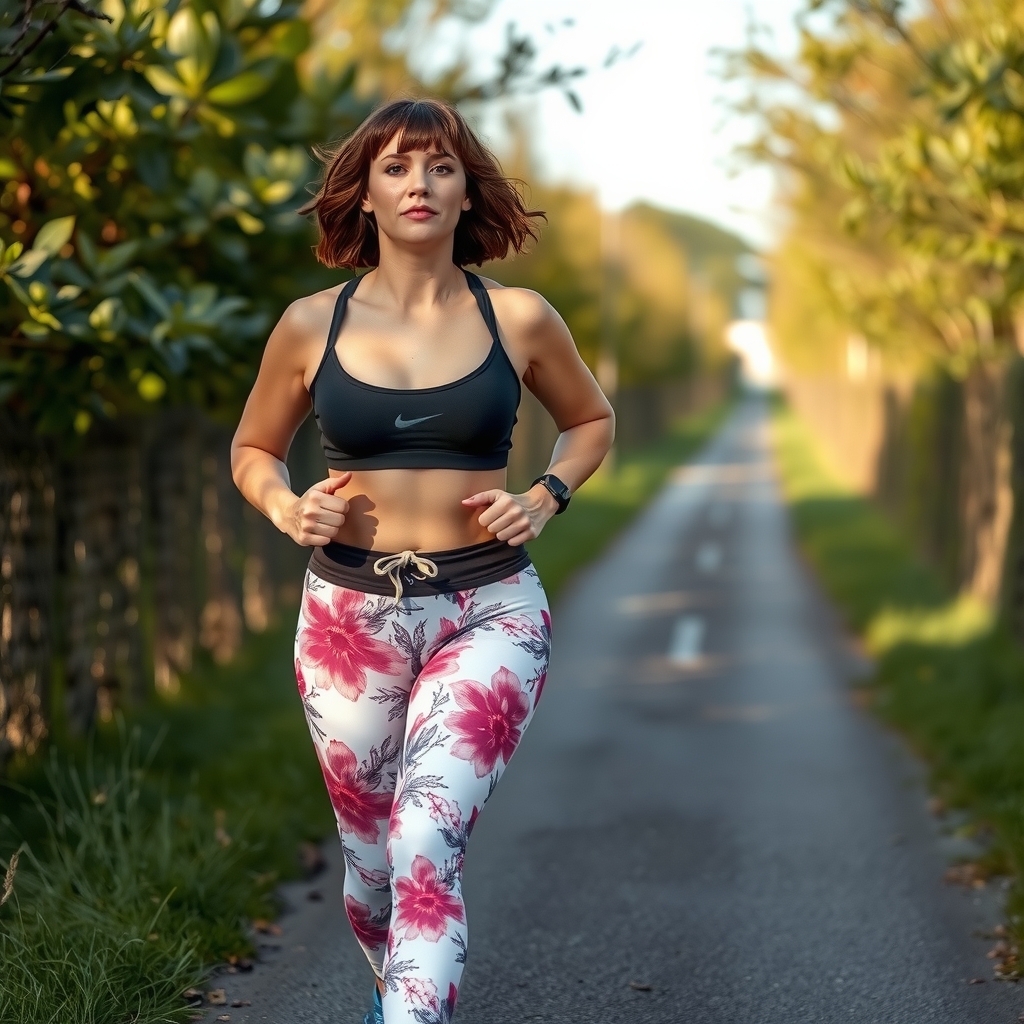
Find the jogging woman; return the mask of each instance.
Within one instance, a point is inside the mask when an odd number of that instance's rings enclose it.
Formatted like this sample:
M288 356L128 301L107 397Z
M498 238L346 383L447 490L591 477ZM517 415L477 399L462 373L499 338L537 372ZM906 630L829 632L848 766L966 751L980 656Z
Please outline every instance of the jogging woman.
M543 689L549 653L550 621L545 594L525 548L604 458L613 438L613 412L581 358L562 319L539 294L501 286L462 269L524 249L536 217L456 110L440 102L401 100L379 109L325 159L324 184L304 212L315 212L321 236L315 253L328 267L371 270L343 285L294 301L273 331L233 442L233 477L245 497L299 544L312 547L294 645L298 687L336 817L346 861L345 910L377 979L369 1024L442 1024L451 1020L468 945L461 870L470 832L531 719ZM520 495L506 491L505 468L523 382L542 402L561 431L547 473ZM311 407L321 432L329 476L298 496L292 492L285 460L294 434Z

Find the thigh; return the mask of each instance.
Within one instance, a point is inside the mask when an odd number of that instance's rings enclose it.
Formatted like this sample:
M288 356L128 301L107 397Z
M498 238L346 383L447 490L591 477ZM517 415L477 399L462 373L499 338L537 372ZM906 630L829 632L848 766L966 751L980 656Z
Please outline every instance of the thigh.
M550 645L550 624L546 596L532 567L509 580L456 594L452 618L442 617L438 637L412 688L401 768L400 790L392 816L392 834L399 837L406 808L427 809L442 840L461 854L473 823L512 756L538 704L546 675Z
M295 641L295 668L300 694L340 831L371 845L379 841L382 822L389 818L406 722L407 700L415 674L408 655L395 640L394 605L386 599L326 583L311 573L307 574Z

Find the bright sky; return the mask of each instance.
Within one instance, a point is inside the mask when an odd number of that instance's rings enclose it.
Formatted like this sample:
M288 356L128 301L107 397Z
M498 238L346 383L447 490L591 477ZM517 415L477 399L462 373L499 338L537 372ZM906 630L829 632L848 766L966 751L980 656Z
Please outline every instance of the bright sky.
M772 240L771 173L759 168L731 178L726 167L731 149L751 130L715 103L727 89L715 73L714 48L741 48L750 14L773 30L776 50L791 52L797 40L792 17L802 3L792 0L499 0L489 22L473 30L470 39L477 54L499 48L509 20L529 31L542 48L538 66L584 64L594 70L576 84L585 109L575 114L563 96L552 90L528 102L535 145L546 178L595 187L605 208L618 209L637 199L696 214L737 231L758 245ZM613 45L626 50L635 42L643 43L635 55L605 70L600 66ZM564 28L558 23L570 17L576 24Z

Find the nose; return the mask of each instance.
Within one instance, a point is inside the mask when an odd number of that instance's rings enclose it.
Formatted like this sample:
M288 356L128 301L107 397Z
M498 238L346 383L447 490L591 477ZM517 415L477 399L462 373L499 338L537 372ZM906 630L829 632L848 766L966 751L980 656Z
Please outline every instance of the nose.
M422 197L430 193L429 179L424 170L417 170L412 173L409 185L409 195L412 197Z

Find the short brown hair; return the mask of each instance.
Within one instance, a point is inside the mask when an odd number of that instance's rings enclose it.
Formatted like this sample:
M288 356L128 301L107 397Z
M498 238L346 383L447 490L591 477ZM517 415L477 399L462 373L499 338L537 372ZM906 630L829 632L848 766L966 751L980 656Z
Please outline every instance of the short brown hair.
M463 212L455 231L453 261L458 266L505 258L510 247L521 253L528 239L538 237L531 219L545 216L542 211L526 209L517 182L505 176L494 156L476 137L461 114L450 105L441 101L402 99L378 108L349 136L336 145L315 150L325 167L323 182L315 197L297 212L315 213L321 236L315 250L318 260L329 267L344 268L374 267L379 263L380 253L375 218L360 209L367 192L370 165L397 132L399 153L431 147L447 151L450 147L465 167L471 210Z

